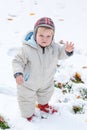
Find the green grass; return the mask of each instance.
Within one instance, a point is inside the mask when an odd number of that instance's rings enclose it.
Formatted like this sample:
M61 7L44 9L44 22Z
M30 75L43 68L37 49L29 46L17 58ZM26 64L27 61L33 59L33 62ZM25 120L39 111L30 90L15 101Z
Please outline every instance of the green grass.
M9 129L10 128L7 123L8 122L3 121L5 122L0 121L0 127L2 130Z

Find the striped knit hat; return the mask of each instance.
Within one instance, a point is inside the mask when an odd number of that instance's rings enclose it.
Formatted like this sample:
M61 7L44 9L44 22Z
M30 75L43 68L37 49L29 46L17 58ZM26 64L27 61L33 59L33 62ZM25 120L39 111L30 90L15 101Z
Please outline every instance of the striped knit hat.
M41 18L38 20L37 21L35 24L34 29L34 40L36 36L36 34L38 27L47 27L51 28L55 33L55 27L54 23L51 18L46 17L42 17L44 18Z

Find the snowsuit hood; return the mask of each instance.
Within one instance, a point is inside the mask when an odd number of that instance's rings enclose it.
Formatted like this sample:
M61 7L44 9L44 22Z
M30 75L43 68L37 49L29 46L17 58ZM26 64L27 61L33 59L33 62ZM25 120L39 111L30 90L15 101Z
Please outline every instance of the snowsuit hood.
M33 31L30 32L26 34L28 35L25 36L23 44L26 44L31 46L35 48L37 48L37 45L35 40L34 39L33 35Z
M35 32L31 31L27 33L24 39L23 44L25 44L31 46L32 46L32 47L37 49L38 44L37 44L35 39L34 38L34 33ZM50 45L52 45L54 40L55 39L53 39Z

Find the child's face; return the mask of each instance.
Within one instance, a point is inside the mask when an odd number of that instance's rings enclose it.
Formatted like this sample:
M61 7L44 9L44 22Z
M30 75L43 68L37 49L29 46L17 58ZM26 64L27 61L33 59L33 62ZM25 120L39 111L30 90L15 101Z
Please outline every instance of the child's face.
M36 40L39 45L43 47L49 46L51 44L53 37L54 33L52 29L41 27L39 27L36 34Z

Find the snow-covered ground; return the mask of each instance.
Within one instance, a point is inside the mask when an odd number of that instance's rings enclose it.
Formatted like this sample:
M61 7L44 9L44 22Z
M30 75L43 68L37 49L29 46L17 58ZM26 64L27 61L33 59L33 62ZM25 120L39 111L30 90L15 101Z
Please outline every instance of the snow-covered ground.
M86 47L87 41L86 35L87 33L87 1L85 0L46 0L48 1L40 0L32 0L34 1L28 0L0 0L0 61L0 115L4 115L3 116L10 126L10 130L29 130L27 129L34 130L49 130L47 129L54 130L52 129L59 130L57 129L64 130L87 130L87 98L85 94L84 93L83 97L80 92L82 92L83 88L84 88L86 92L87 86L87 45ZM43 17L43 16L47 16L52 18L54 21L56 27L55 40L57 42L61 40L61 39L65 41L71 41L75 43L75 51L73 56L68 59L64 61L60 61L58 64L59 66L54 78L56 84L58 83L56 82L63 84L61 85L68 83L68 87L72 87L70 92L68 92L68 88L65 89L63 86L60 90L60 88L55 88L54 94L50 102L50 103L59 109L59 112L54 115L49 115L48 119L40 119L38 116L33 122L29 122L21 117L17 101L16 90L16 85L12 72L12 60L15 54L18 50L21 45L22 45L22 41L24 36L28 31L33 29L34 24L38 18ZM80 78L85 83L75 83L71 81L71 78L75 78L72 76L75 76L76 72L81 76ZM83 113L79 114L80 113L76 114L73 112L73 106L79 106L83 106ZM36 109L37 114L40 112ZM84 96L85 95L85 99L83 99Z

